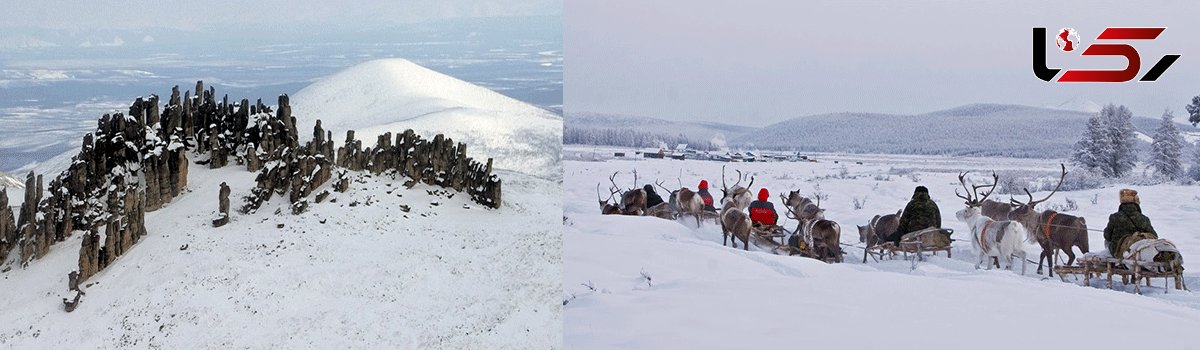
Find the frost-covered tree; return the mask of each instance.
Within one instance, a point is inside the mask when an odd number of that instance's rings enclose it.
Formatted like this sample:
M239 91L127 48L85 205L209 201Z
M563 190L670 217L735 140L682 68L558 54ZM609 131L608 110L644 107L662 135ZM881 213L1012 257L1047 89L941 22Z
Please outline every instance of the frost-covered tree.
M1101 168L1106 155L1111 148L1109 140L1107 136L1107 128L1099 113L1089 118L1086 129L1081 139L1076 143L1072 157L1072 162L1081 167L1096 172L1105 173Z
M1102 109L1100 116L1104 118L1111 149L1104 161L1107 177L1120 177L1128 174L1134 167L1138 159L1136 130L1132 124L1132 113L1127 107L1109 104Z
M1184 106L1189 115L1188 121L1195 126L1200 123L1200 96L1194 96L1190 105Z
M1189 170L1188 175L1192 180L1200 181L1200 140L1196 144L1191 146L1192 150L1192 164Z
M1176 179L1184 171L1182 160L1185 142L1173 120L1174 116L1172 112L1168 110L1163 113L1160 126L1156 129L1151 146L1151 153L1147 167L1159 175L1172 180Z

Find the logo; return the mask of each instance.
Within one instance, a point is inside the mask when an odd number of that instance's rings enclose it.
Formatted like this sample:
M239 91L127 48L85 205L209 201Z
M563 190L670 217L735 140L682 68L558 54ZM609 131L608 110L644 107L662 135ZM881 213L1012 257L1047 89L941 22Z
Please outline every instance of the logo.
M1142 40L1155 40L1166 28L1164 27L1108 27L1095 38L1098 42L1087 46L1082 52L1081 56L1115 56L1124 57L1127 61L1126 68L1113 70L1067 70L1058 78L1056 82L1127 82L1136 78L1141 68L1141 56L1135 47L1121 41ZM1053 81L1062 69L1046 67L1046 28L1034 27L1033 32L1033 68L1035 76L1047 82ZM1062 28L1055 36L1056 44L1061 51L1068 53L1076 51L1081 43L1078 33L1072 28ZM1181 55L1177 54L1169 54L1160 58L1138 81L1156 81Z

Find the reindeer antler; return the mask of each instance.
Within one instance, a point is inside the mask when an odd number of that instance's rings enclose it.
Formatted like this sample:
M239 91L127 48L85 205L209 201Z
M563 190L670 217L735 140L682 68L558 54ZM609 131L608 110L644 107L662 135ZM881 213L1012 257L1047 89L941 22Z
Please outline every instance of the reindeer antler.
M637 177L638 179L638 174L636 169L634 169L633 172L634 177L632 190L633 189L635 189L639 188Z
M681 177L682 179L682 167L679 171L679 175L677 177L678 185L679 183L679 188L683 188L684 187L682 184Z
M613 188L620 188L615 182L615 178L619 172L615 172L609 177L610 183L611 183Z
M959 174L958 178L963 189L969 192L966 196L959 194L957 188L955 191L956 196L965 200L966 200L966 205L974 207L980 206L995 190L995 188L998 183L998 175L993 171L993 181L991 184L973 185L968 190L966 184L965 175L969 172L963 172ZM989 188L989 190L981 195L978 191L983 188Z
M596 189L598 200L598 202L602 205L608 204L615 196L619 191L620 190L614 190L614 188L610 186L610 196L607 200L602 198L599 190L600 188L600 183L598 183Z
M663 181L661 180L656 180L655 183L656 185L666 191L665 193L669 193L672 191L664 186L663 185Z
M725 173L726 166L722 164L722 192L727 194L728 190L728 187L726 183L726 171Z
M1034 200L1032 194L1027 188L1023 188L1023 190L1027 195L1029 197L1029 201L1023 203L1010 196L1010 200L1013 204L1022 205L1027 205L1031 208L1036 207L1036 205L1046 201L1058 191L1061 187L1065 179L1067 172L1065 169L1065 164L1060 163L1061 171L1060 179L1058 183L1054 189L1045 197L1039 200Z

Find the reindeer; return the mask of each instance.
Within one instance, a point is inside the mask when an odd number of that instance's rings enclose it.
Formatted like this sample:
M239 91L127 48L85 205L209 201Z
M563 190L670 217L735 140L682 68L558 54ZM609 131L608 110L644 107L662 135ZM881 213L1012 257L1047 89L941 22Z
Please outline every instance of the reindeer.
M647 216L652 216L669 220L673 220L677 218L677 213L678 211L674 203L674 199L668 199L670 200L647 208L645 214ZM664 186L662 180L658 180L654 183L665 191L663 193L669 193L673 196L676 191L671 191Z
M736 240L740 238L743 242L744 250L748 250L752 224L750 218L742 209L738 207L736 201L725 201L721 211L720 218L723 237L723 247L727 242L731 242L733 247L737 248ZM730 235L734 238L730 241Z
M788 196L784 198L784 202L785 206L790 208L789 214L789 218L799 220L802 218L806 219L810 219L816 216L821 209L819 207L819 197L815 203L810 199L801 195L798 191L789 191ZM792 217L798 214L800 215L797 217Z
M807 198L799 195L798 191L790 191L788 197L780 196L788 213L788 217L798 221L797 229L789 240L789 245L799 248L801 239L813 250L817 259L824 261L832 260L836 262L843 262L843 253L840 246L840 225L831 220L826 220L824 216L824 209L819 209L819 201L815 204Z
M1008 218L1021 223L1032 235L1042 249L1039 259L1037 273L1041 275L1043 261L1050 260L1056 248L1063 249L1068 258L1067 266L1073 264L1075 257L1072 247L1077 246L1084 255L1089 252L1087 225L1085 219L1081 217L1065 214L1052 210L1039 211L1035 209L1037 205L1047 200L1060 189L1067 174L1064 164L1059 164L1062 170L1059 182L1051 192L1040 200L1034 200L1032 195L1027 188L1022 188L1029 198L1025 203L1010 197L1010 201L1016 209L1009 214Z
M631 215L640 216L644 214L646 210L646 193L641 187L637 186L637 181L638 175L636 170L633 171L634 179L634 185L632 189L626 191L621 194L621 199L619 203L622 215ZM614 181L617 172L608 177L614 188L621 188Z
M956 196L965 200L966 207L956 213L956 218L968 224L971 232L973 245L979 253L976 269L979 269L987 257L994 257L1005 262L1004 269L1012 269L1014 253L1020 257L1022 264L1022 275L1026 270L1026 253L1023 248L1023 243L1029 239L1027 231L1021 224L1013 221L996 221L983 215L980 208L985 199L992 194L998 181L998 176L993 172L993 184L973 185L971 189L967 189L966 172L960 173L958 177L963 188L968 193L964 196L955 190ZM990 189L981 195L978 191L983 188ZM987 269L991 268L990 260Z
M600 184L598 183L596 188L598 199L599 205L601 209L603 215L610 215L619 214L622 212L618 204L610 203L619 191L619 190L610 187L610 197L607 199L603 199L600 194Z
M876 215L870 220L866 226L856 225L859 232L860 243L865 243L867 247L875 246L881 242L883 236L889 235L898 229L900 217L903 210L898 210L895 214Z
M740 186L740 182L744 179L745 175L739 170L735 170L738 174L738 179L732 188L728 187L725 180L725 166L722 166L722 197L720 201L723 205L728 201L733 202L739 210L744 210L751 204L752 198L749 187L753 185L754 177L750 176L750 183L744 187Z

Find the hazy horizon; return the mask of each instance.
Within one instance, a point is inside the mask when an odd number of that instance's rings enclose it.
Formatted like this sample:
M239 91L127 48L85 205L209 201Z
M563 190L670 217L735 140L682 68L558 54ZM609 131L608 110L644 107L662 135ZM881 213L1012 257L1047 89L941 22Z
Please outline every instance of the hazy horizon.
M943 2L900 3L828 2L785 3L757 0L735 2L664 0L650 3L627 0L603 3L573 2L564 11L565 54L572 62L566 66L564 99L567 113L585 112L645 116L671 120L706 121L761 126L796 117L841 112L901 114L919 114L975 103L1017 104L1038 107L1055 106L1072 99L1086 99L1101 105L1110 103L1127 105L1138 116L1156 117L1169 107L1179 119L1186 119L1185 105L1200 92L1200 84L1189 84L1188 79L1200 76L1200 46L1190 44L1200 35L1200 27L1185 14L1200 11L1200 5L1189 3L1066 2L1055 5L1068 11L1057 11L1039 2L972 3L968 5ZM1082 46L1090 45L1103 28L1121 26L1168 26L1158 40L1133 42L1143 59L1139 77L1164 54L1184 55L1156 82L1098 83L1047 83L1033 76L1031 27L1045 27L1052 32L1064 26L1078 29ZM1052 68L1118 69L1125 60L1109 57L1085 57L1057 50L1049 37L1047 59Z

